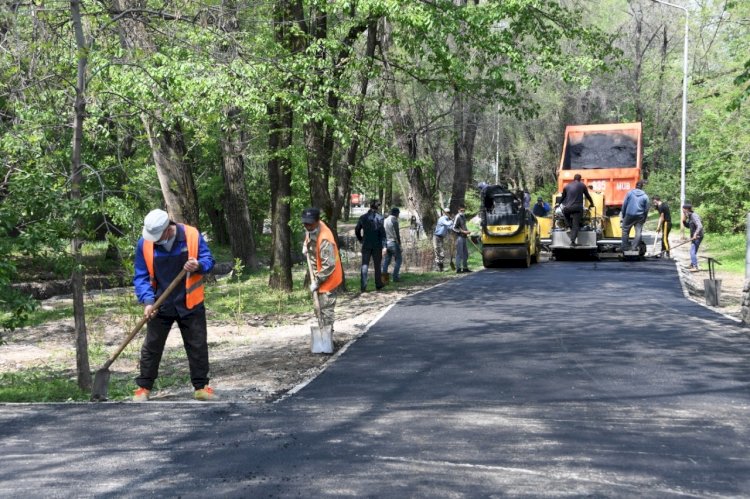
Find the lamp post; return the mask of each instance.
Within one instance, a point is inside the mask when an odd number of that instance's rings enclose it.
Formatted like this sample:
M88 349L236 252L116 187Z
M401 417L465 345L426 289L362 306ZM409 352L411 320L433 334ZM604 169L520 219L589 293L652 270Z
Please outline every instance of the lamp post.
M681 150L681 175L680 198L680 210L685 203L685 183L686 161L686 147L687 125L687 101L688 79L688 44L689 22L689 12L687 8L661 0L651 0L654 2L683 10L685 13L685 27L683 57L683 80L682 103L682 127ZM681 232L684 236L684 229L681 224Z

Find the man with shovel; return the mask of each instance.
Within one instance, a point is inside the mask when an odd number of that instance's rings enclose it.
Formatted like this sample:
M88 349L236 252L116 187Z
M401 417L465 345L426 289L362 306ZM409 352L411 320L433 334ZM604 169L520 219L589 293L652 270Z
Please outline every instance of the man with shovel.
M133 396L135 402L144 402L148 400L156 378L167 337L174 322L178 324L186 351L196 400L206 401L215 398L213 390L208 386L209 365L206 316L203 300L203 276L213 268L214 260L205 240L196 228L171 221L165 211L156 208L145 217L142 235L136 246L133 283L138 301L144 305L144 316L150 318L140 357L140 376L135 380L138 387ZM187 272L181 284L155 310L154 303L180 274L183 269Z
M332 232L328 226L320 220L320 209L312 207L304 209L301 217L306 233L303 251L306 255L311 275L310 291L316 296L319 303L319 325L322 329L329 325L332 333L335 316L334 310L336 302L336 291L343 280L343 268L338 256L338 249Z

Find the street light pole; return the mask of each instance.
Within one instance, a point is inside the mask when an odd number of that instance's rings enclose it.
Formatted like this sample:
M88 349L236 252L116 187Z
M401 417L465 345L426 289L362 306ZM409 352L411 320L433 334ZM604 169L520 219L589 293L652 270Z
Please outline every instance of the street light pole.
M499 112L500 110L498 104L496 114L496 132L495 136L496 136L495 144L496 148L495 155L495 185L499 184L499 135L500 131L499 116L500 116Z
M689 12L687 8L661 0L651 0L654 2L683 10L685 13L685 25L683 57L683 78L682 101L682 127L681 150L681 168L680 205L680 209L685 203L685 183L686 161L687 114L687 101L688 79L688 56ZM684 237L684 228L681 224L681 233Z

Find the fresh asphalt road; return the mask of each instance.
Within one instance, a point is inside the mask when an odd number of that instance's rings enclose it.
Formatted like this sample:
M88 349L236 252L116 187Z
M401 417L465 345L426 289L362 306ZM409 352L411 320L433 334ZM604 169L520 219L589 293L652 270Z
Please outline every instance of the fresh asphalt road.
M750 337L747 329L684 298L673 262L614 262L549 262L526 269L499 269L476 272L401 301L312 383L278 403L262 406L222 403L121 403L0 406L0 496L8 497L166 496L171 497L487 497L491 496L698 497L750 497Z

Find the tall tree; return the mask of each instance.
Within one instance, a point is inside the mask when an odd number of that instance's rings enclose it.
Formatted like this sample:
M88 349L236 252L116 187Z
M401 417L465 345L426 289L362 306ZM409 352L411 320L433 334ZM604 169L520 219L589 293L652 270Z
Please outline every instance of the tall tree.
M256 269L258 265L252 224L250 216L246 186L244 154L245 146L244 133L241 122L242 112L237 105L227 105L223 111L224 126L221 131L222 175L224 182L224 210L229 227L228 235L233 257L240 260L246 269ZM224 20L221 24L224 32L228 34L236 34L240 29L235 0L226 0L223 6ZM227 44L221 55L225 57L225 63L230 64L237 59L237 48L233 45Z
M273 289L291 290L293 286L291 271L291 231L290 227L291 215L292 174L291 151L293 140L294 111L289 101L297 89L291 75L281 76L281 83L286 97L278 94L268 106L269 126L268 159L268 170L271 193L271 226L272 236L271 259L271 271L268 285ZM300 24L304 20L301 0L278 0L274 3L273 11L275 40L284 63L288 63L290 58L304 49L304 41L300 34Z
M186 149L181 120L177 117L169 117L170 111L159 106L152 106L150 111L141 113L141 119L148 138L167 210L173 220L199 227L199 208L193 175L189 165L185 161ZM154 54L157 48L146 28L149 24L148 15L153 13L156 17L177 19L181 17L151 11L146 0L111 0L110 14L119 28L123 45L129 52L132 65L137 63L137 54Z
M72 26L74 30L77 52L77 71L73 120L73 135L71 161L70 196L74 209L79 207L81 199L82 166L81 159L81 151L83 139L83 130L86 108L86 83L89 45L84 33L81 19L80 0L70 0ZM83 390L90 390L92 382L88 354L88 345L83 296L84 292L84 275L81 248L82 243L81 236L83 225L80 214L73 214L74 229L71 247L74 263L72 274L72 284L75 328L76 334L76 361L78 386Z

